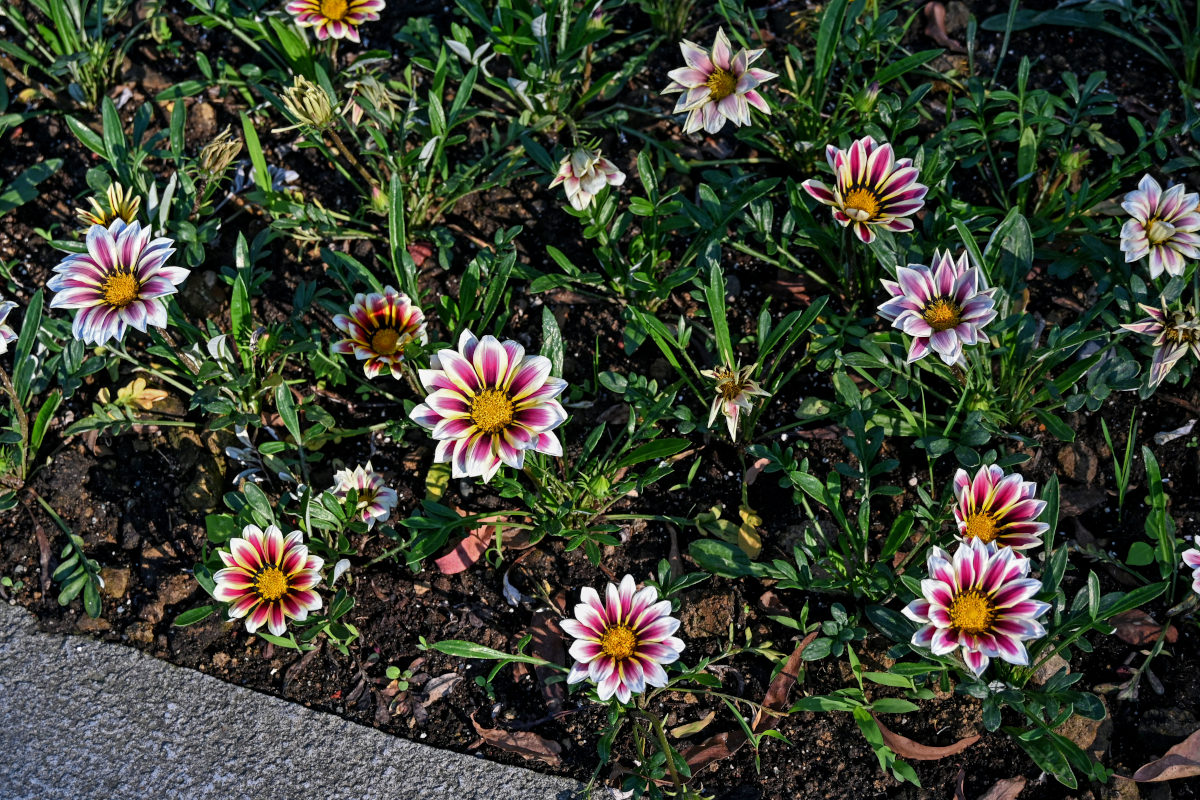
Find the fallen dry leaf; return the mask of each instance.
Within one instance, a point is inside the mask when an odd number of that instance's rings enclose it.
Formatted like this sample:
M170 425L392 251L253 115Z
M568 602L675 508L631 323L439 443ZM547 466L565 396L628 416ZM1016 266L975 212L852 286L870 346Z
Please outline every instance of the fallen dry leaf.
M929 23L925 29L925 34L943 47L956 52L962 52L964 49L961 43L953 39L948 35L945 24L946 8L942 2L928 2L923 10Z
M751 466L747 468L744 479L746 485L753 485L758 476L771 461L767 458L763 457L756 460Z
M450 552L435 560L435 564L443 574L456 574L467 569L480 559L493 540L496 529L496 523L502 522L504 518L497 516L491 516L481 519L481 525L471 530Z
M430 679L423 687L424 698L419 703L422 707L427 707L450 692L463 678L460 674L451 672Z
M1012 778L1000 780L989 789L979 800L1016 800L1026 786L1027 780L1023 775Z
M958 754L980 739L979 735L970 736L960 740L952 745L940 747L923 745L888 729L876 715L872 715L880 729L884 742L900 757L912 760L937 760Z
M565 635L558 623L558 614L544 609L534 613L531 623L530 630L532 637L531 651L533 655L559 665L565 665L567 661L567 653L564 645ZM535 669L548 712L553 715L562 711L566 694L564 681L548 683L547 679L561 673L553 668L539 665ZM566 606L566 597L560 593L555 599L560 606Z
M476 732L486 743L503 750L517 754L527 759L534 758L552 766L561 765L561 745L530 731L511 731L484 728L478 723L473 712L470 718Z
M1146 611L1139 609L1134 609L1114 616L1109 620L1115 629L1114 634L1124 642L1138 647L1152 645L1158 638L1162 631L1162 625L1158 624ZM1171 626L1167 629L1166 638L1167 642L1174 643L1178 638L1178 630Z
M1200 729L1181 742L1170 748L1164 756L1139 768L1132 777L1136 782L1157 782L1200 775Z

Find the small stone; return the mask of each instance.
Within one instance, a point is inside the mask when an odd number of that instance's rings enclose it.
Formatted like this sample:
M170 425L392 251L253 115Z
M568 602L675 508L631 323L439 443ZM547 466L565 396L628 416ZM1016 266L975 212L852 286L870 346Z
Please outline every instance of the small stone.
M88 633L98 633L107 631L111 629L111 623L107 620L103 618L92 618L87 616L83 616L76 622L76 629L81 632Z
M196 580L190 575L179 574L171 576L159 586L158 598L163 605L172 605L182 602L190 597L198 587Z
M1099 460L1092 448L1083 442L1075 442L1061 447L1058 452L1058 461L1064 476L1081 483L1090 484L1096 480L1099 468Z
M165 614L164 604L161 600L158 600L143 607L139 615L141 619L153 624L161 622Z
M101 571L100 576L104 584L102 592L105 596L114 599L121 599L127 591L130 579L130 570L105 567Z
M223 652L219 652L214 655L212 661L213 666L219 669L223 669L228 666L231 660L230 656Z
M1056 654L1039 666L1034 675L1031 681L1037 686L1043 686L1061 669L1066 667L1069 674L1070 670L1068 662L1059 655Z
M1101 787L1100 794L1100 800L1140 800L1141 794L1138 784L1129 778L1120 776L1113 776L1111 782Z
M148 645L152 643L154 639L154 628L152 623L144 621L140 621L131 624L126 628L125 633L129 640L136 643L144 645Z
M1057 728L1055 732L1070 740L1098 760L1102 760L1109 747L1113 729L1112 715L1108 713L1107 702L1101 698L1105 708L1105 717L1100 720L1093 720L1077 715L1072 717Z

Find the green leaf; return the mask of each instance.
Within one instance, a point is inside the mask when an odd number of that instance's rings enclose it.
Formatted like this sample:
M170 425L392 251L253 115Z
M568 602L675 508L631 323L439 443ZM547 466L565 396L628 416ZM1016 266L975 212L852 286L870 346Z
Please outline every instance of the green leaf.
M174 620L173 625L179 627L184 627L198 623L206 619L221 607L216 604L209 604L182 612Z
M715 575L728 578L738 578L756 575L760 570L737 544L716 539L699 539L689 544L688 553L696 562L700 568Z
M549 359L552 366L550 375L561 378L562 374L565 351L565 347L560 328L553 313L548 305L544 305L542 317L543 342L541 355Z
M876 684L893 687L911 689L915 688L911 678L901 675L885 672L867 671L862 673L861 677Z
M255 172L259 179L258 186L269 197L273 192L272 181L270 181L268 168L256 130L247 113L242 111L241 116L245 146Z
M291 391L285 382L282 382L275 387L275 397L277 409L286 428L299 446L303 444L302 431Z
M274 513L270 501L261 488L251 482L245 482L243 493L247 502L260 526L266 526L274 523Z
M38 196L37 185L51 176L61 168L63 161L60 157L35 164L27 168L8 184L0 194L0 216L1 216Z
M400 285L400 290L417 304L421 303L416 264L407 248L408 243L406 227L403 187L399 175L393 172L389 185L389 227L390 259L393 273Z
M666 458L675 455L687 447L689 443L687 439L671 438L664 438L645 443L626 454L611 466L611 470L614 472L624 467L628 467L646 461Z
M230 311L232 331L234 339L240 346L246 346L253 322L253 318L248 291L243 275L239 274L235 279L232 290Z
M109 154L102 136L89 127L72 116L67 115L66 119L68 126L77 139L89 149L105 160L109 160Z
M918 706L910 701L899 698L879 698L872 705L872 711L877 713L898 714L909 713L919 710Z
M511 654L465 640L446 640L429 645L430 648L454 657L506 661L548 666L556 666L547 660L522 654Z
M732 368L735 362L726 313L725 282L722 269L719 264L714 262L710 266L709 282L705 288L706 299L712 323L714 336L722 361L727 365Z
M39 410L31 431L27 457L31 458L35 456L42 442L49 424L62 401L63 397L61 390L55 389L46 399Z

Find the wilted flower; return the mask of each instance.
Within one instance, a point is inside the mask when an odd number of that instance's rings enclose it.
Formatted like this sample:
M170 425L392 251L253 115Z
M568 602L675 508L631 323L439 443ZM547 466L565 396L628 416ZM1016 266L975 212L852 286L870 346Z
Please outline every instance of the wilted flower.
M834 172L836 182L832 188L815 179L805 180L801 186L820 203L833 206L833 217L844 226L851 225L860 240L868 244L876 238L872 226L879 225L893 232L910 232L914 226L908 217L923 208L927 187L917 182L919 172L908 158L896 160L890 144L878 145L870 135L854 142L848 150L840 150L831 144L826 147L827 159Z
M100 225L107 227L118 219L131 224L137 216L142 198L118 183L111 183L105 193L105 203L103 204L94 197L88 197L91 209L78 209L76 213L82 223L87 226Z
M569 651L575 662L566 680L571 685L589 679L596 684L599 700L606 701L615 695L622 704L629 702L632 695L643 692L647 686L664 687L668 681L663 665L674 663L685 648L684 642L673 636L681 622L670 616L671 604L669 600L658 601L657 589L649 585L638 591L633 577L627 574L619 585L608 583L606 604L592 587L585 587L581 593L581 602L574 607L574 618L560 621L563 631L576 639Z
M581 211L587 208L594 198L606 185L621 186L627 177L610 161L602 156L599 150L582 147L578 147L562 159L558 173L549 186L551 188L563 183L568 200L575 209Z
M1156 278L1164 272L1171 276L1181 276L1185 270L1185 258L1200 258L1200 195L1185 192L1185 188L1181 183L1164 191L1151 175L1145 175L1140 181L1138 190L1127 193L1121 206L1132 216L1122 227L1120 249L1125 252L1125 262L1133 262L1149 256L1150 277Z
M338 39L347 38L355 42L361 42L357 27L365 22L378 20L385 5L384 0L292 0L286 4L286 10L294 16L296 24L302 27L312 27L318 40L324 41L331 37Z
M220 178L242 149L242 140L232 135L230 126L227 125L218 135L202 148L199 157L200 170L210 179Z
M1142 304L1138 304L1151 318L1134 323L1121 325L1124 329L1154 337L1152 345L1155 349L1149 375L1149 386L1154 387L1161 383L1170 372L1177 361L1190 350L1196 358L1200 360L1200 320L1194 309L1168 311L1165 306L1161 310Z
M365 360L364 373L369 378L375 378L384 368L388 368L394 378L401 379L406 348L415 342L423 344L428 341L424 314L406 295L398 292L392 286L386 286L383 294L356 294L348 315L335 315L333 324L348 337L333 344L331 350L335 353L355 355L358 360Z
M755 382L749 379L758 365L735 368L722 365L710 370L703 370L701 374L716 381L716 395L711 406L708 424L711 427L718 413L723 413L732 439L736 441L740 412L744 411L749 412L752 407L750 397L755 396L767 396L771 393L764 390Z
M334 121L334 113L329 97L324 88L310 81L302 75L296 75L293 85L281 92L281 99L289 113L301 123L320 130L327 127ZM280 132L290 128L279 129Z
M6 320L10 311L18 305L13 301L7 301L0 304L0 355L5 354L8 350L8 345L18 339L18 335L10 325L6 324Z
M976 539L984 543L1021 550L1036 546L1050 525L1036 521L1046 506L1046 502L1036 499L1036 483L1024 480L1019 473L1005 474L1002 468L996 465L985 465L979 469L973 479L962 468L956 472L953 482L957 502L953 510L960 537L965 541Z
M385 522L398 501L397 492L385 485L382 476L375 473L369 460L365 466L361 465L352 470L346 469L336 472L334 476L335 484L331 491L340 499L345 500L351 489L356 490L357 498L356 510L361 521L365 523L370 530L376 522Z
M438 441L434 462L452 464L452 477L482 476L487 483L503 464L521 469L527 449L561 457L561 444L553 432L566 418L566 412L556 399L567 386L564 380L550 376L551 362L543 356L527 356L522 346L514 341L500 342L489 334L478 340L469 330L462 333L457 350L443 349L431 359L431 369L420 371L420 379L430 394L409 415Z
M924 625L913 635L912 644L930 648L935 655L944 656L960 646L966 666L977 676L985 670L993 656L1014 664L1028 667L1029 659L1024 642L1046 636L1045 628L1036 620L1050 609L1049 604L1032 599L1042 588L1041 581L1027 577L1032 562L1011 548L988 545L976 538L960 544L952 560L941 548L933 547L927 558L928 578L921 582L923 598L915 600L902 610L905 616Z
M217 601L232 603L227 611L231 619L246 617L246 630L252 634L265 623L272 635L283 636L286 632L286 619L306 620L309 612L322 606L322 598L312 589L320 582L323 559L308 553L308 548L301 543L303 535L298 529L285 536L274 524L264 531L253 525L247 525L242 532L242 537L234 537L228 543L229 551L219 550L218 555L226 566L212 575L216 585L212 594Z
M112 337L121 341L128 325L145 333L148 324L164 329L168 322L165 296L175 293L190 271L185 268L166 266L166 262L174 252L173 241L163 237L151 239L152 231L135 221L128 225L120 218L107 227L93 224L86 237L87 252L69 256L54 268L55 275L46 286L57 293L51 301L51 307L81 309L74 319L73 335L82 341L102 344Z
M1183 552L1182 557L1184 564L1193 570L1193 582L1192 587L1194 592L1200 595L1200 549L1191 548ZM1200 536L1195 536L1193 540L1197 547L1200 548Z
M703 129L710 133L718 133L727 120L738 126L751 124L750 109L751 104L765 114L770 114L769 105L755 89L761 84L778 76L774 73L749 66L764 53L763 49L750 50L742 49L733 57L730 41L719 27L711 52L687 40L679 44L687 66L668 72L672 82L663 90L664 94L681 93L673 113L687 112L684 133L693 133Z
M906 360L911 363L927 355L932 348L947 365L956 363L963 359L963 347L987 340L981 329L998 315L994 308L995 288L988 288L980 269L970 266L965 252L955 261L948 251L941 253L934 251L933 268L916 264L897 268L897 281L883 280L883 286L893 298L879 305L879 314L896 328L913 337Z

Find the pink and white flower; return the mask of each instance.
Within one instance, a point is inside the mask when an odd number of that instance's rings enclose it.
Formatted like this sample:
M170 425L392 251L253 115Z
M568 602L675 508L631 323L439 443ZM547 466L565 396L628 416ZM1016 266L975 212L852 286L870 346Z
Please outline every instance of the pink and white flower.
M352 354L359 360L365 360L364 373L368 379L376 378L386 367L395 379L402 379L402 365L408 348L415 343L424 344L428 342L425 317L421 309L414 305L406 295L387 285L382 293L356 294L348 315L337 314L332 322L347 337L333 344L330 351L341 354Z
M759 85L778 76L774 73L749 66L766 51L741 49L734 57L730 41L719 27L711 52L685 39L680 45L686 66L669 72L671 83L663 90L664 94L681 93L673 113L687 113L683 132L691 134L702 129L714 134L720 131L727 120L740 127L751 123L750 105L769 116L771 108L757 90Z
M913 636L911 644L930 649L937 656L947 655L959 647L966 665L977 676L982 674L994 656L1016 665L1029 666L1029 658L1024 642L1046 636L1045 628L1036 620L1049 610L1049 604L1033 599L1042 587L1041 581L1028 577L1031 561L1011 548L984 544L979 538L961 543L952 559L941 548L933 547L927 559L928 578L921 581L922 596L903 609L904 616L923 625Z
M1036 499L1036 483L1024 480L1019 473L1005 474L1002 468L996 465L985 465L980 468L972 479L965 470L959 469L954 476L953 483L956 501L953 511L962 541L978 540L983 543L1020 550L1031 548L1039 544L1050 525L1036 521L1046 506L1046 502Z
M286 4L286 10L293 15L297 25L301 27L312 27L318 40L337 39L346 38L354 42L360 42L358 26L365 22L378 20L385 5L385 0L292 0Z
M1156 180L1146 174L1139 183L1138 189L1126 194L1122 206L1132 217L1122 226L1120 248L1125 254L1126 263L1149 257L1150 276L1155 279L1164 272L1171 276L1182 276L1187 260L1200 258L1200 195L1186 192L1183 184L1175 185L1164 192Z
M870 135L851 143L850 149L842 150L827 144L827 160L834 172L835 182L832 188L812 178L802 183L803 188L819 202L833 207L833 217L844 226L853 226L854 232L863 243L871 243L876 235L872 228L877 225L894 232L907 232L914 228L913 220L907 218L922 209L928 188L917 182L919 171L910 159L896 159L891 144L878 145Z
M462 332L457 350L443 349L431 359L431 369L419 370L420 381L430 393L409 415L438 441L434 456L437 463L451 463L453 478L482 476L486 484L504 463L518 470L523 467L526 450L562 456L561 443L553 432L568 416L557 398L568 385L564 380L550 376L551 362L543 356L527 356L521 344L510 340L502 343L489 334L478 340L470 331Z
M1192 587L1194 592L1200 595L1200 548L1200 536L1195 536L1193 540L1197 547L1185 550L1182 555L1182 560L1185 565L1193 570L1193 580Z
M386 522L398 501L397 491L386 486L382 477L374 471L370 461L365 466L360 465L352 469L343 469L334 474L335 485L331 490L334 495L344 501L348 496L351 489L355 490L357 497L356 510L360 520L366 524L368 529L372 528L376 522Z
M86 236L86 252L69 256L53 269L57 273L46 285L56 293L49 306L55 308L81 309L75 318L72 331L75 338L99 345L110 339L122 340L128 326L144 332L149 324L164 329L168 323L165 297L177 292L176 286L188 277L190 270L166 265L174 250L174 241L162 237L151 239L152 231L136 221L128 224L119 217L107 227L93 224Z
M1122 324L1122 328L1138 333L1155 337L1151 345L1155 348L1149 375L1149 387L1156 387L1165 379L1176 363L1190 350L1196 358L1200 360L1200 319L1193 309L1170 311L1164 306L1161 310L1142 304L1138 304L1151 318L1130 324Z
M754 381L749 378L758 365L735 368L722 365L710 370L702 370L701 374L716 381L716 394L711 406L708 424L711 428L719 412L725 416L731 439L736 440L741 411L749 412L752 408L752 396L767 396L771 394L764 390Z
M674 636L681 622L670 615L672 603L668 600L658 601L657 589L647 586L638 591L633 577L627 574L619 585L608 583L605 600L590 586L581 591L581 602L574 607L574 618L560 621L563 631L576 639L568 651L575 661L566 680L570 685L589 679L596 684L599 699L604 702L615 696L621 703L628 703L632 695L644 692L647 686L666 687L668 679L663 666L675 662L685 647L684 642Z
M13 301L7 301L0 304L0 355L7 353L9 344L13 343L18 339L18 335L11 326L6 323L8 315L17 304Z
M963 359L963 346L986 341L982 328L996 317L994 296L996 289L987 287L983 276L978 268L970 266L965 252L955 261L948 251L940 254L935 250L932 268L915 264L897 268L897 281L883 280L883 285L892 298L879 306L879 314L903 332L913 337L906 360L911 363L927 355L932 348L946 364L955 364Z
M323 559L308 553L308 548L302 544L303 533L297 529L284 537L280 529L272 524L264 531L252 524L243 528L242 537L234 537L228 542L229 551L221 550L217 552L225 566L213 575L216 584L213 595L216 600L231 603L228 610L229 619L246 617L246 630L252 634L265 623L273 635L284 636L288 619L304 621L310 612L321 608L323 599L312 589L320 582Z
M606 185L621 186L624 182L627 176L622 172L597 149L578 147L562 159L559 169L549 188L562 184L571 205L578 211L582 211L588 207L594 198Z

